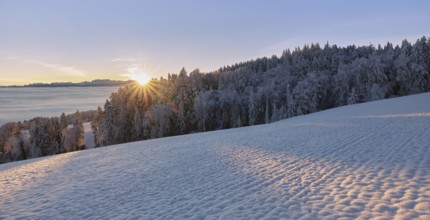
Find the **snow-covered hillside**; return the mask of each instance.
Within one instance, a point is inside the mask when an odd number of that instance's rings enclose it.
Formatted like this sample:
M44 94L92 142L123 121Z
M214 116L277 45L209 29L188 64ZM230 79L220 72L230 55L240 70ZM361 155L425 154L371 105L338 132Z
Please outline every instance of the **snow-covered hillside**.
M296 117L271 124L159 139L107 147L0 165L0 218L81 219L103 218L138 219L306 219L372 218L430 219L430 93L342 107L305 116Z

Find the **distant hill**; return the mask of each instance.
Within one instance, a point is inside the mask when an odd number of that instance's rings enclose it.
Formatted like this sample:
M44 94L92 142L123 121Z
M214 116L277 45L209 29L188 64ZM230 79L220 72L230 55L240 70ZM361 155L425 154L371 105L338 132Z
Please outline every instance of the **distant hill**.
M63 82L43 83L33 83L22 86L3 86L6 87L89 87L110 86L119 86L126 85L130 84L134 82L133 80L122 81L120 80L100 79L96 79L96 80L80 82L76 83L70 82Z

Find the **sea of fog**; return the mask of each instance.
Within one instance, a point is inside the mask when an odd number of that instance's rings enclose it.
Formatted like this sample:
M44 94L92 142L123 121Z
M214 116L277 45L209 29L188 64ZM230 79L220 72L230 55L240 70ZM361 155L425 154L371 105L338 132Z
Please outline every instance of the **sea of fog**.
M99 106L103 106L105 101L109 98L111 93L117 91L119 87L67 87L45 88L24 88L0 88L0 125L4 124L11 121L21 121L30 119L39 116L49 117L56 116L60 116L62 112L68 113L72 113L78 110L82 111L89 110L95 110Z

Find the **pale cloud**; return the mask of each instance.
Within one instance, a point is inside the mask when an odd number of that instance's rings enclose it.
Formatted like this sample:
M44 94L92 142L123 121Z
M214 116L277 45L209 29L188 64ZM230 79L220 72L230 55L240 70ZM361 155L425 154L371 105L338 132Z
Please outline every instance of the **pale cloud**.
M129 66L126 70L126 73L120 74L122 77L125 77L133 79L142 72L143 72L142 68L140 66L136 65L131 65L133 66Z
M119 57L121 58L115 58L109 61L112 62L136 62L137 59L135 58L123 58Z
M3 57L4 60L9 60L9 61L13 60L17 60L20 58L13 56L6 56L8 57Z
M143 75L149 77L150 77L150 75L147 71L146 72L144 67L139 65L131 65L130 67L129 65L127 69L126 67L126 73L120 74L120 76L125 77L132 79L138 79L142 77Z
M151 79L150 75L146 72L144 70L141 66L137 65L131 65L133 66L129 66L126 70L127 72L123 74L120 75L129 79L135 80L142 84L146 83L147 82Z
M70 76L81 77L85 77L86 75L83 71L78 69L78 68L71 66L64 66L66 65L47 63L42 61L36 60L24 60L25 62L37 65L43 67L48 68L54 71L61 72L59 73L65 74Z

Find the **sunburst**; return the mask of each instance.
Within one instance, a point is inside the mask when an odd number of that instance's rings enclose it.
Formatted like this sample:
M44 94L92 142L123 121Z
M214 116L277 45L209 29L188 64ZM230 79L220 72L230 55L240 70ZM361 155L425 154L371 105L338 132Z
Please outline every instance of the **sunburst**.
M148 84L151 80L149 74L142 70L143 69L137 66L133 66L127 69L128 74L132 80L134 80L139 84L143 86Z
M136 76L134 80L139 84L143 86L148 84L151 79L145 74L141 74L143 75Z
M157 103L163 103L168 106L174 111L178 111L178 106L174 103L172 101L168 96L161 91L165 90L168 87L165 81L159 80L154 79L149 81L142 86L137 80L129 89L131 90L131 94L130 98L138 100L142 100L144 104L144 109L149 110L150 105Z

